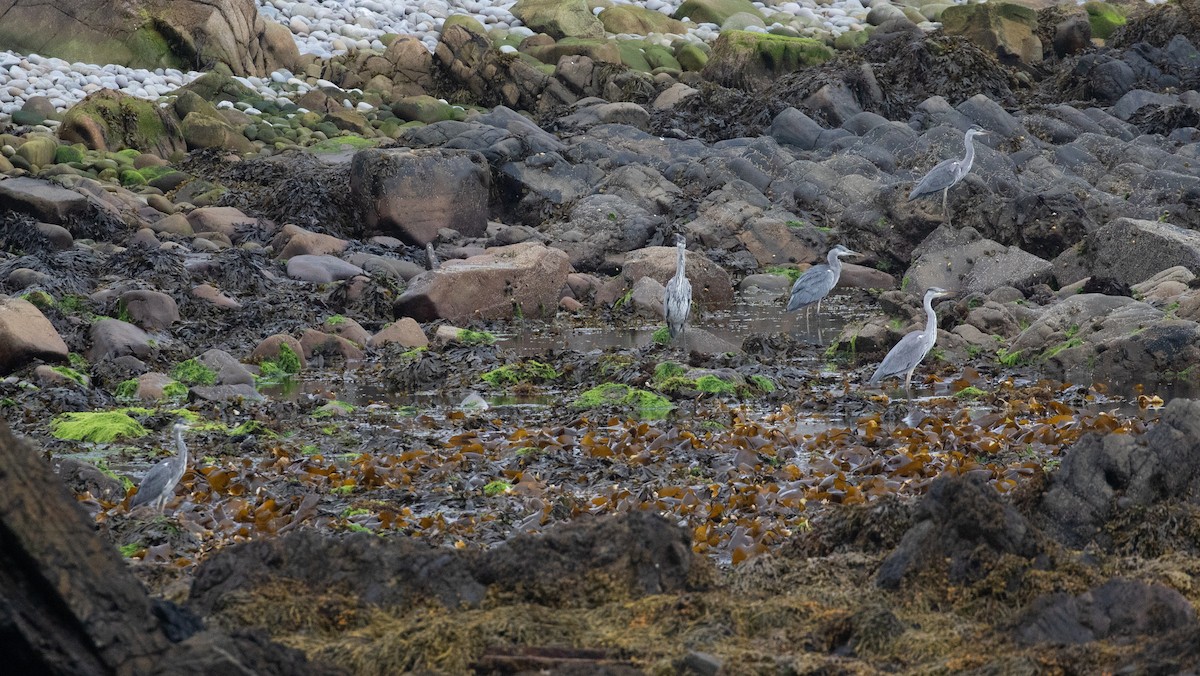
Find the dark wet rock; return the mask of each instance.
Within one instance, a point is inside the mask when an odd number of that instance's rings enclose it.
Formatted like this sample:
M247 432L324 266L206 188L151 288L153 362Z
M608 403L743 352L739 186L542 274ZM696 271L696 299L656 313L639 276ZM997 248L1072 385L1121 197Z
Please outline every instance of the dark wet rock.
M1010 285L1027 286L1048 281L1051 277L1051 263L1014 247L1006 247L994 241L985 239L973 228L950 228L943 226L928 237L913 253L915 260L905 275L916 289L939 287L966 293L986 293L1001 286Z
M330 283L334 281L348 279L364 273L363 269L337 257L328 255L297 255L287 261L287 273L289 277L306 282L319 283Z
M88 203L86 196L74 191L66 189L44 180L26 177L19 177L0 182L0 208L7 209L29 214L40 220L58 224L67 222L70 217L82 214L86 211Z
M690 355L697 355L703 358L712 358L727 354L736 354L742 351L741 346L717 336L702 328L694 327L688 327L678 344Z
M308 662L302 651L271 642L265 632L235 631L227 633L216 630L204 630L177 642L148 673L157 676L202 676L243 671L267 675L307 674L332 676L343 673L340 669Z
M351 168L350 187L353 200L366 206L364 218L367 229L394 235L411 244L421 246L436 239L439 229L451 228L468 237L482 235L486 228L488 196L491 175L485 158L480 153L446 149L390 150L366 149L355 154Z
M604 175L596 166L572 164L557 153L550 152L532 156L521 161L506 163L499 168L497 187L505 197L505 203L513 205L514 217L525 223L535 226L593 191L593 187Z
M162 292L147 290L132 290L121 294L119 304L132 323L146 330L153 331L164 330L180 320L178 307L174 299L170 296Z
M1166 405L1159 422L1142 435L1116 434L1091 434L1084 437L1065 454L1062 466L1054 475L1038 509L1040 525L1070 546L1081 547L1093 540L1104 546L1112 545L1112 536L1104 530L1105 525L1119 515L1167 501L1184 500L1200 491L1200 440L1200 401L1177 399Z
M70 458L64 458L58 461L57 470L58 475L75 496L90 493L93 497L113 503L120 502L125 496L126 491L120 480L105 473L92 464Z
M408 316L422 322L440 318L455 322L483 319L510 318L514 316L533 317L552 315L557 307L560 291L565 284L570 267L567 255L560 250L527 242L520 244L489 249L484 254L463 260L446 261L437 269L423 274L411 280L409 287L395 302L394 310L396 318Z
M619 516L577 520L537 535L518 535L474 560L471 572L479 582L493 588L493 593L513 595L531 602L570 607L585 606L599 599L635 597L681 592L694 587L693 574L697 563L692 552L689 532L650 512L634 511Z
M352 361L359 361L363 359L364 354L361 346L352 341L340 336L312 329L308 329L303 332L299 340L305 360L312 361L318 354L323 358L327 356Z
M1160 585L1127 579L1115 578L1098 587L1076 596L1060 592L1036 598L1018 622L1017 637L1023 644L1081 644L1113 638L1129 639L1158 636L1196 626L1196 613L1190 602L1176 590Z
M154 352L153 341L146 332L134 325L117 319L105 318L93 323L90 331L91 347L88 352L88 360L94 362L125 356L133 356L143 360Z
M229 385L196 385L189 388L190 397L205 402L216 402L261 401L266 398L256 390L254 385L242 384Z
M0 299L0 374L7 374L24 367L36 360L63 362L67 360L69 350L59 333L36 306L25 300L5 297Z
M1054 260L1055 276L1060 285L1068 284L1088 276L1102 275L1130 285L1141 282L1166 269L1178 265L1196 269L1200 268L1200 234L1168 223L1127 218L1118 218L1091 234L1078 246L1065 252Z
M562 129L580 131L602 124L625 124L646 131L650 131L650 114L644 107L632 102L599 102L594 104L578 107L574 113L558 119L557 123Z
M385 256L363 253L347 253L344 258L349 262L361 268L365 273L374 277L389 278L398 281L406 281L425 270L425 267L414 262Z
M423 541L406 537L382 538L356 532L344 537L329 536L309 529L302 529L280 537L259 540L223 549L201 563L192 584L187 606L204 615L218 614L235 603L237 597L269 585L297 586L303 590L334 590L351 595L363 604L386 607L407 608L422 601L433 600L450 607L480 604L487 588L473 577L467 563L455 551L431 547Z
M1002 557L1013 556L1032 560L1044 550L1039 532L1013 507L1005 503L983 477L964 476L941 476L931 484L929 491L916 508L913 525L879 568L875 580L877 586L889 589L898 588L907 577L928 574L943 576L955 585L981 580Z
M548 226L545 232L549 237L552 245L567 252L574 270L591 271L618 266L620 255L646 246L655 232L666 223L664 219L617 195L593 194L580 199L571 210L568 221Z
M698 306L710 309L728 308L733 302L733 288L728 272L698 252L689 252L686 261L686 273L692 285L693 301ZM626 256L622 277L626 284L631 284L646 275L664 286L676 272L676 252L674 247L648 247L631 253Z
M1078 15L1072 15L1055 24L1052 44L1055 55L1060 58L1086 51L1091 46L1092 30L1091 25L1086 16Z

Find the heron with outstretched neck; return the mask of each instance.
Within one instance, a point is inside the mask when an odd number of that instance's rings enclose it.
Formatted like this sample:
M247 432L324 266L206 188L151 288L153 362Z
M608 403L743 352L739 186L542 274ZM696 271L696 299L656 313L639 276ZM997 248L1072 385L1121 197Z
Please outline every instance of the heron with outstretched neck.
M188 427L187 423L180 421L173 426L173 436L177 451L175 455L160 462L150 469L139 485L138 491L130 502L130 509L146 504L152 504L156 511L161 512L169 499L173 497L175 488L185 473L188 461L188 450L183 438L183 433Z
M943 213L946 219L947 225L951 225L951 218L947 204L948 190L961 181L970 171L975 157L974 142L974 136L991 133L985 130L973 126L964 135L965 155L959 159L948 159L939 163L919 180L908 196L908 202L919 197L941 191L943 195Z
M885 377L904 375L904 386L906 391L910 390L911 380L915 369L935 345L938 331L936 314L932 306L933 299L951 295L953 293L937 287L930 287L925 292L923 302L926 318L926 325L924 329L908 333L889 351L869 381L869 385L875 385Z
M665 288L663 302L664 314L671 340L683 335L691 311L692 295L691 285L686 275L686 241L682 235L676 234L675 238L677 254L677 267L675 275L669 280Z

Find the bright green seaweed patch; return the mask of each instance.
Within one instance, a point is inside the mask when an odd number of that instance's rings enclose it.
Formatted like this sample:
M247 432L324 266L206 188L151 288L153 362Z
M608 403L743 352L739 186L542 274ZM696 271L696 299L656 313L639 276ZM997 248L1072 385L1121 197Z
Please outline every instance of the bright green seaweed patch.
M485 485L483 490L486 496L491 497L511 492L512 486L508 481L502 480L495 480Z
M655 368L654 376L653 378L654 382L662 382L675 377L683 376L686 371L686 367L674 362L668 361L659 363Z
M671 339L669 329L667 326L663 326L654 331L652 335L652 342L659 345L665 345L669 344Z
M733 394L736 390L736 386L731 383L712 374L702 376L696 380L696 389L702 392L713 394Z
M181 383L188 385L202 385L206 386L214 384L216 379L216 373L210 368L198 362L194 357L180 363L172 369L171 376Z
M750 375L748 379L757 389L766 394L773 393L777 388L775 382L770 378L763 375L758 374L754 375Z
M490 345L495 343L496 339L494 335L486 331L477 331L469 329L461 329L457 335L456 339L461 343L468 345Z
M114 391L114 395L120 399L135 399L139 385L139 382L137 378L130 378L118 384Z
M626 385L617 383L606 383L581 393L574 403L575 408L588 409L604 406L615 406L632 410L644 418L662 418L674 407L666 398L648 391L632 388Z
M150 432L136 420L129 416L125 410L94 412L68 412L57 415L50 422L52 436L63 440L86 441L100 443L109 443L120 437L135 438L146 436Z
M50 369L83 387L86 388L88 385L87 377L72 368L65 366L55 366Z
M553 366L534 360L528 360L522 363L503 366L483 374L481 378L486 382L494 387L503 387L525 383L545 382L558 378L560 374Z

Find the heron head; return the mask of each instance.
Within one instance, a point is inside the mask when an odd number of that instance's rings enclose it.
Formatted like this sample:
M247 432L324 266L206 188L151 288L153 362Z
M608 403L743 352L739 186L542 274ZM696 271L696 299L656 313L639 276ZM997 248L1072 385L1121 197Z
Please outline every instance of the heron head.
M929 287L926 291L926 296L932 300L933 299L942 297L953 296L955 292L937 287Z
M966 134L968 138L973 136L982 135L987 135L992 133L990 131L977 126L974 126L967 130Z
M180 434L184 433L190 426L186 420L181 420L176 422L172 429L173 433Z
M681 246L686 247L686 240L683 234L676 233L674 238L676 246Z
M832 252L839 258L843 256L862 256L863 254L852 250L840 244L833 247Z

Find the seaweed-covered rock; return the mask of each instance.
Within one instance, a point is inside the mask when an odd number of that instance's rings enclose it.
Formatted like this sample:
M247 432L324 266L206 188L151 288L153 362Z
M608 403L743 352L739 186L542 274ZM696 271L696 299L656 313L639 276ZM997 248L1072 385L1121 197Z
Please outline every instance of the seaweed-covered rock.
M931 574L957 584L975 582L987 575L994 564L1007 554L1032 560L1042 552L1041 535L1014 507L1005 503L997 492L980 477L943 475L933 482L925 498L918 504L914 516L915 523L904 535L900 543L886 558L876 574L875 583L882 588L897 588L909 576Z
M672 15L676 19L688 18L697 23L707 22L722 25L732 16L739 13L747 13L763 19L761 12L748 0L685 0Z
M667 33L682 34L686 32L686 25L682 22L667 16L660 12L639 6L631 5L615 5L602 10L597 17L607 32L612 33L647 35L651 33Z
M1062 466L1054 475L1038 509L1039 521L1043 528L1070 546L1081 547L1094 540L1105 546L1111 544L1111 536L1103 531L1106 523L1123 513L1172 500L1189 500L1200 494L1200 401L1177 399L1165 406L1159 423L1142 435L1116 434L1091 434L1084 437L1065 454Z
M568 37L597 38L604 37L604 27L592 12L584 0L520 0L511 7L512 14L533 30L547 34L556 39Z
M1129 638L1159 635L1196 626L1196 613L1190 602L1176 590L1160 585L1117 578L1077 596L1059 592L1036 598L1018 623L1017 638L1023 643L1080 644L1112 638Z

